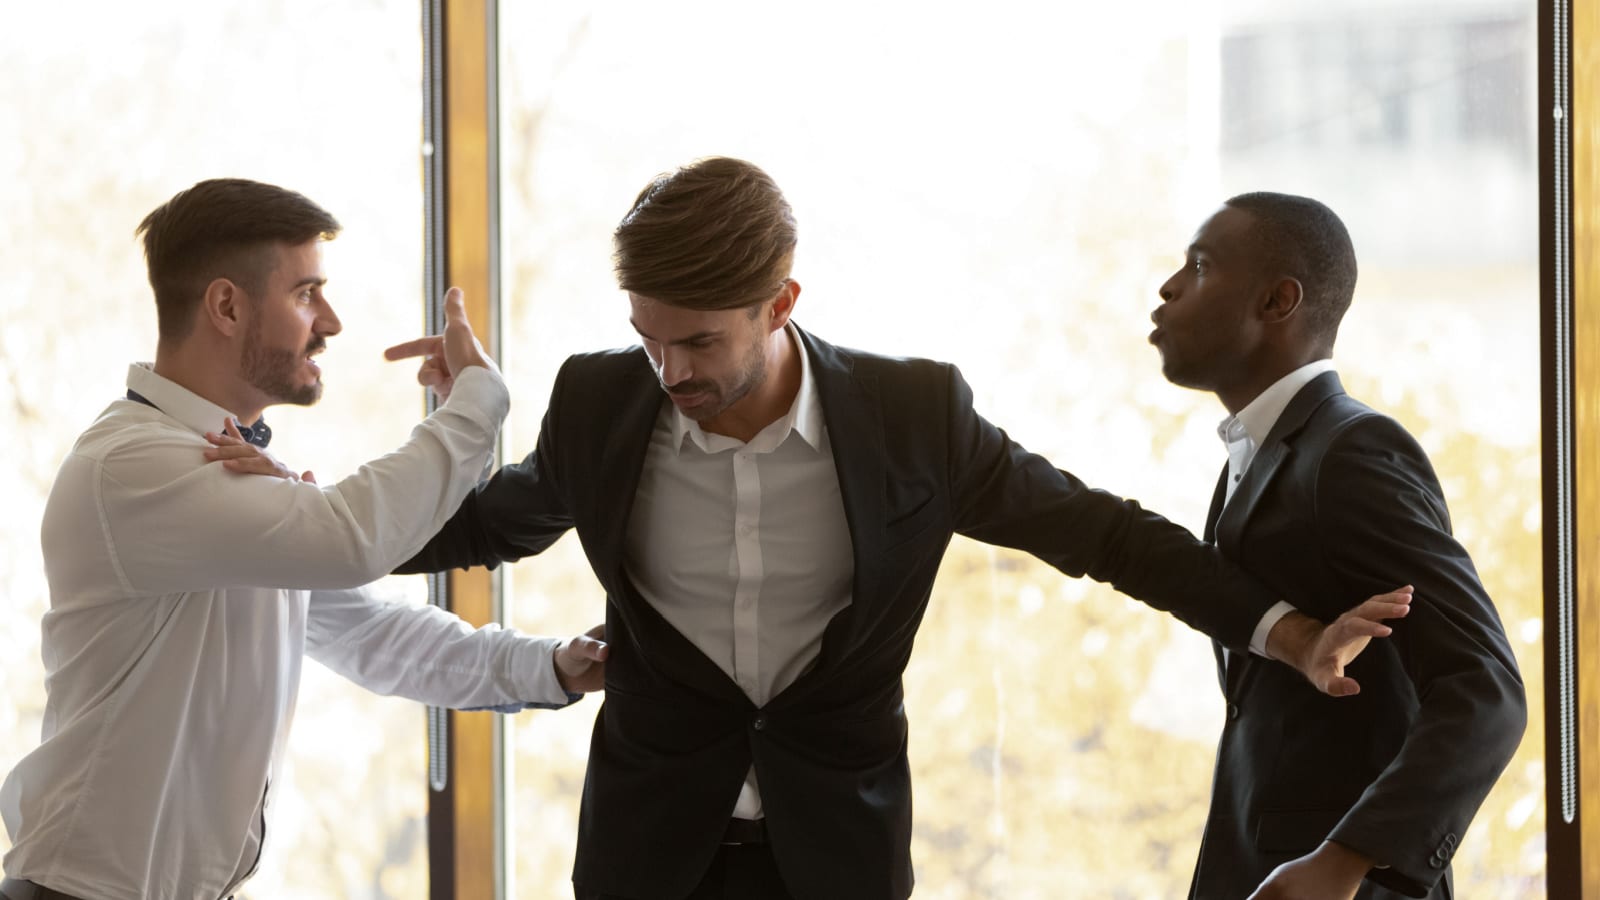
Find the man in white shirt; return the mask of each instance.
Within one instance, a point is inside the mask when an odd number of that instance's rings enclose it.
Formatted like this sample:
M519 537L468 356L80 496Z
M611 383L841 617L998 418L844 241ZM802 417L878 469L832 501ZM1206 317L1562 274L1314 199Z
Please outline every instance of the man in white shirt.
M455 389L402 447L327 488L285 472L256 450L269 437L260 413L269 404L313 404L323 388L314 357L341 326L326 297L320 244L340 230L335 218L299 194L239 178L200 182L151 213L140 226L161 328L155 363L130 365L127 397L113 402L80 438L62 464L46 507L41 536L52 600L41 627L47 698L41 746L23 758L0 786L0 813L12 840L0 893L7 900L213 900L230 896L256 869L266 835L305 654L373 691L455 708L558 708L601 686L606 646L592 638L530 638L492 626L475 630L440 608L382 601L363 587L415 552L458 505L488 462L509 401L501 376L471 333L457 289L447 297L445 333L415 343Z
M1443 494L1426 454L1402 426L1345 394L1331 359L1338 327L1353 297L1357 267L1351 236L1333 210L1310 198L1263 192L1234 196L1196 231L1182 267L1162 286L1150 341L1160 352L1163 372L1174 384L1214 392L1230 414L1218 429L1228 453L1205 530L1224 555L1278 591L1294 590L1297 606L1326 620L1342 611L1346 596L1404 580L1416 586L1410 614L1349 668L1368 689L1352 698L1330 701L1291 673L1246 654L1218 652L1219 674L1227 704L1208 819L1190 900L1397 900L1401 897L1453 898L1449 863L1476 810L1514 753L1527 723L1524 688L1500 619L1465 550L1453 537Z
M1292 663L1323 690L1349 693L1341 665L1370 636L1389 633L1376 619L1405 614L1404 596L1380 596L1328 629L1296 612L1271 611L1279 600L1185 530L1082 482L1022 448L972 409L972 393L954 366L927 360L890 358L830 345L791 322L801 288L790 272L797 235L789 205L769 175L745 161L710 157L659 177L641 192L615 232L616 267L642 347L573 356L560 370L534 453L486 482L405 570L497 563L539 553L574 528L608 597L606 699L591 746L573 879L579 900L903 900L911 891L911 793L901 679L944 552L953 533L1030 552L1070 576L1094 576L1247 652L1251 647Z

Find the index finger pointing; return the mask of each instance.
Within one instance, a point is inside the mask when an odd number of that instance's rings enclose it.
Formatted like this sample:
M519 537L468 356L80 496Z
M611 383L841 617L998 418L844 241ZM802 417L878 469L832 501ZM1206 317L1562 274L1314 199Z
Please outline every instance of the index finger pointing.
M386 360L393 361L427 355L436 355L442 350L442 336L428 336L407 341L387 348L383 353Z

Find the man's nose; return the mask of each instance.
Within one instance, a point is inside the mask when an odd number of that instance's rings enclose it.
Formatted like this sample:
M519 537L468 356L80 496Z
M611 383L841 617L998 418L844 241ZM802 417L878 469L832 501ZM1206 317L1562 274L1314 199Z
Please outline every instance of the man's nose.
M669 387L689 380L692 374L692 366L687 352L679 348L665 347L662 351L660 366L660 376L663 384Z
M342 323L330 304L324 301L321 312L317 318L317 333L323 336L330 336L338 334L342 329Z

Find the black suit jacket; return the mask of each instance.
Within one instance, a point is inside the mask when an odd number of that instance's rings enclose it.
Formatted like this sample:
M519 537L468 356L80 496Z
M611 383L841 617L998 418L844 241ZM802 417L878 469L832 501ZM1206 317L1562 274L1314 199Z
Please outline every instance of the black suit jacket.
M815 666L761 709L642 598L625 574L624 535L652 427L665 398L641 348L572 357L557 376L536 448L522 463L504 467L466 500L454 519L402 572L497 563L540 552L573 527L607 596L608 660L604 703L595 726L583 797L574 880L588 890L637 898L682 898L709 866L751 763L757 772L773 852L789 890L800 900L900 900L911 892L911 797L901 679L942 555L953 533L1028 551L1069 575L1100 579L1238 648L1275 598L1186 531L1128 501L1093 489L1026 451L973 411L971 391L953 366L922 360L892 359L838 348L802 333L829 434L853 548L853 603L828 623Z
M1466 552L1453 538L1443 494L1425 453L1401 426L1346 395L1332 372L1314 378L1293 398L1262 445L1225 510L1220 482L1207 529L1225 555L1288 596L1306 613L1331 621L1357 598L1412 584L1416 591L1409 616L1395 622L1391 638L1374 641L1347 670L1363 687L1354 698L1327 698L1289 669L1246 655L1218 653L1228 712L1219 747L1210 812L1190 897L1204 900L1238 900L1249 895L1273 868L1331 838L1389 864L1368 874L1360 898L1452 897L1448 864L1475 813L1519 743L1526 721L1524 688L1501 622Z

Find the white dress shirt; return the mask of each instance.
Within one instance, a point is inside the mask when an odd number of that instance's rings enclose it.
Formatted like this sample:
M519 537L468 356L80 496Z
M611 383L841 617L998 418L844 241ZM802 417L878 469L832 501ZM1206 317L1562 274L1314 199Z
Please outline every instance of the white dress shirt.
M127 385L154 405L119 399L81 436L61 466L43 516L42 539L51 603L41 626L47 697L40 747L22 759L0 787L0 814L14 844L3 860L6 874L97 900L211 900L231 894L256 868L306 654L371 690L453 707L569 703L552 670L553 639L531 640L493 626L474 631L458 618L434 607L382 602L361 587L413 555L456 509L487 463L510 401L499 374L477 366L461 373L446 404L416 427L406 444L332 486L234 473L204 460L204 431L219 431L228 412L141 365L133 365Z
M627 530L625 569L636 589L665 619L733 679L758 708L799 678L815 662L828 621L850 604L854 557L837 476L809 360L792 326L785 331L801 361L801 385L788 412L746 442L707 432L665 400L652 434ZM753 767L734 808L734 817L752 819L763 815Z
M1218 435L1228 449L1228 476L1226 481L1224 507L1231 498L1258 450L1294 396L1313 379L1326 372L1334 371L1334 364L1329 358L1309 363L1285 375L1255 398L1235 415L1228 416L1218 426ZM1258 624L1252 636L1250 650L1257 655L1266 656L1266 640L1273 626L1295 607L1281 600L1271 608Z

